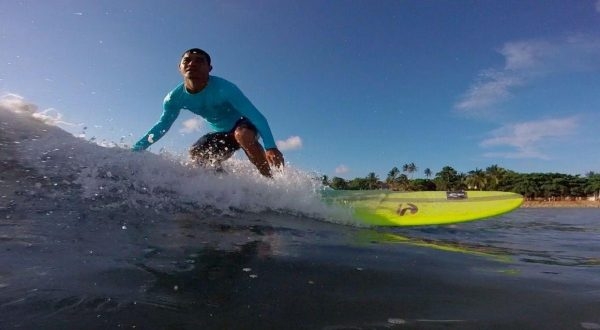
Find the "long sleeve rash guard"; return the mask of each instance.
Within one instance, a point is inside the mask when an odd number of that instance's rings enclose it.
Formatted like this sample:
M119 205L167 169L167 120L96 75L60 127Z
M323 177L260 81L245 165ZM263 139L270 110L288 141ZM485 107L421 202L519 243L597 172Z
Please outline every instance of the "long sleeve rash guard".
M276 146L271 130L266 119L241 91L236 85L222 78L214 76L209 76L208 84L203 90L195 94L189 94L182 82L165 97L163 104L163 112L159 120L131 149L136 150L144 150L164 136L180 114L181 109L185 109L204 118L215 132L230 132L238 120L243 117L249 120L257 129L259 134L263 141L265 149L275 148Z

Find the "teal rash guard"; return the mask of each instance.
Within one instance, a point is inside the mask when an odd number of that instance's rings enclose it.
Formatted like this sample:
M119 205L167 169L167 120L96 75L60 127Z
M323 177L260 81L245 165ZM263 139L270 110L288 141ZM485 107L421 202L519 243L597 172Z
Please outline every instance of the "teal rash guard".
M181 109L185 109L204 118L215 132L230 132L242 117L250 121L256 128L263 141L265 149L277 148L270 128L266 119L241 91L236 85L222 78L214 76L209 76L208 84L203 90L195 94L190 94L182 82L165 97L163 104L163 112L159 120L131 149L136 150L144 150L164 136L180 114Z

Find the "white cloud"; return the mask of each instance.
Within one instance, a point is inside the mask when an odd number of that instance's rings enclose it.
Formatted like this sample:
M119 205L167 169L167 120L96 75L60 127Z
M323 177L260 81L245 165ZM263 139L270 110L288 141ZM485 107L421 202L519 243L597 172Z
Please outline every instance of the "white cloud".
M201 130L203 126L203 121L197 118L190 118L192 119L185 120L182 124L183 127L179 130L180 133L184 133L187 134L197 132Z
M583 36L570 36L570 37L554 41L534 40L509 42L497 51L504 56L505 63L502 69L491 68L483 70L479 73L478 78L468 89L454 106L459 113L472 116L485 115L489 114L492 107L514 96L515 91L519 88L551 74L562 72L593 71L600 69L600 39L595 39Z
M486 156L492 157L515 158L531 158L548 159L550 158L538 149L549 141L554 143L557 138L563 138L576 132L579 125L577 117L566 117L568 118L549 119L506 125L491 132L491 137L481 142L481 146L487 148L499 147L504 148L509 148L511 151L503 152L495 152L487 153Z
M596 11L600 13L600 0L597 0L596 5L595 3L595 7Z
M282 151L293 150L300 149L302 146L302 141L300 137L296 136L292 136L285 140L280 140L276 142L278 148Z
M341 164L335 168L335 174L339 174L340 175L348 173L351 170L345 165Z
M462 99L454 106L464 114L470 114L474 115L486 113L487 108L499 102L510 98L511 94L510 89L525 83L523 78L501 71L490 70L480 73L480 80L470 87Z
M505 70L509 71L522 70L530 70L544 64L545 59L549 57L549 54L553 53L554 46L548 42L544 41L537 41L522 41L506 43L499 51L505 58Z

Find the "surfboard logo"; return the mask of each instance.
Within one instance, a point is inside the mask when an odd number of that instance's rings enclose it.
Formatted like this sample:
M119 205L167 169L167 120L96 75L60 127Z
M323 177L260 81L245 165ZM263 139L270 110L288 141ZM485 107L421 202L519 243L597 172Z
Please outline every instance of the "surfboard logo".
M408 211L411 215L417 213L419 209L418 208L415 204L411 203L406 203L407 206L403 207L404 204L401 203L398 208L396 213L401 216L404 216Z
M468 198L467 193L468 192L462 191L447 191L446 193L448 201L449 200L461 200L466 199Z

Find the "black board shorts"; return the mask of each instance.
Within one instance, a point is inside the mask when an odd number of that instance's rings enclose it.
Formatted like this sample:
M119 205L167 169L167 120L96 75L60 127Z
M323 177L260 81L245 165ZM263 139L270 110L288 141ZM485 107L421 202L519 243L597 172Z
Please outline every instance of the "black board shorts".
M242 118L237 121L232 130L228 132L221 132L209 133L201 137L198 141L193 144L189 151L192 158L203 163L219 163L231 157L235 152L241 148L239 144L235 139L234 133L237 128L242 127L250 129L254 131L258 139L257 129L250 121L245 118Z

